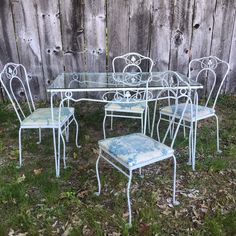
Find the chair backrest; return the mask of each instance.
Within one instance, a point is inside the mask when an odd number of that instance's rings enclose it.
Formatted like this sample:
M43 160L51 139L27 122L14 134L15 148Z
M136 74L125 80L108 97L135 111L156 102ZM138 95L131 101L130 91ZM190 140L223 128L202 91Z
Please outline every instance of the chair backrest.
M209 106L213 108L214 109L223 84L226 78L230 68L228 63L222 60L221 60L215 56L207 56L209 57L204 57L191 60L189 64L189 78L199 82L203 84L204 86L204 90L198 92L200 97L205 97L206 99L205 106L209 107ZM213 103L212 106L209 103L210 99L213 99Z
M167 71L158 75L152 76L151 84L162 87L160 91L153 97L160 102L162 106L168 106L172 111L173 116L169 118L167 128L161 141L163 143L165 142L169 133L173 132L173 137L171 141L171 147L173 147L179 128L183 120L184 114L187 111L193 114L192 102L191 95L191 89L188 80L184 79L177 73L173 71ZM175 127L174 132L173 131L173 127Z
M115 57L112 62L112 63L113 72L151 72L153 67L153 60L150 58L142 55L138 53L132 52L119 56Z
M20 122L35 110L35 107L30 88L29 83L29 79L28 75L24 66L20 64L11 63L7 63L4 67L0 75L0 80L3 91L3 93L7 95L13 106L18 118ZM26 101L27 103L27 109L23 109L21 106L21 101Z

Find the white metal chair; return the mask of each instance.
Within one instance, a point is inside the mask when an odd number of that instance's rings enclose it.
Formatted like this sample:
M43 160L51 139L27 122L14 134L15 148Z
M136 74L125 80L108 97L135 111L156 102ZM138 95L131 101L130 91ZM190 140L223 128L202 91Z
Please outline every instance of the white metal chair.
M111 129L113 129L113 117L127 118L136 119L140 119L141 123L141 132L143 132L144 120L144 114L146 109L148 109L148 126L150 130L150 121L149 110L148 106L145 106L145 101L140 101L140 103L128 104L130 105L124 104L121 105L116 103L110 103L106 104L105 109L105 114L104 118L103 125L104 138L106 138L105 128L106 118L109 117L111 118ZM128 53L121 56L118 56L113 59L112 64L113 72L115 73L119 72L126 73L130 73L137 77L138 74L142 72L151 72L153 65L153 60L150 58L137 53L131 52L133 53ZM126 80L126 76L124 76L124 84ZM134 78L134 84L136 84L136 80Z
M146 166L172 157L174 162L173 185L173 203L176 203L175 197L176 187L176 159L174 153L173 145L181 122L184 115L182 115L176 128L171 141L171 145L167 146L164 142L166 141L168 134L171 130L173 122L175 122L175 116L172 117L161 142L159 142L149 137L142 133L135 133L122 136L104 139L98 142L99 148L99 155L96 164L96 172L98 183L98 190L97 195L100 195L101 191L101 185L99 173L99 162L101 158L105 160L122 173L128 178L127 192L127 196L129 216L129 225L131 226L132 213L131 209L130 192L132 178L134 170L139 169ZM159 83L164 89L159 93L155 99L162 100L168 100L169 102L173 101L176 106L176 110L174 114L177 116L177 112L178 104L181 99L186 98L186 105L183 109L183 112L190 102L188 82L185 88L180 93L176 88L181 79L175 72L168 72L170 77L165 76L156 78L152 77L152 83ZM148 92L148 82L145 93L148 94L145 99L146 104L150 100L154 100L155 94L149 90ZM171 79L172 75L176 76L175 81ZM128 170L128 174L125 170L124 169Z
M215 108L216 104L220 91L229 71L229 65L226 61L221 60L215 56L208 56L210 57L205 57L191 60L189 66L189 79L191 79L201 83L204 85L204 90L194 94L193 103L192 107L188 106L183 118L183 122L184 134L185 136L185 127L190 128L189 136L189 140L192 139L192 134L195 141L191 146L192 150L189 156L189 164L193 163L192 164L192 169L195 170L195 161L196 145L197 123L198 121L212 117L216 117L217 147L217 151L220 152L219 141L219 129L218 118L216 114ZM160 109L160 119L163 119L163 116L172 117L175 106L167 106ZM205 102L198 106L198 96L205 98ZM180 104L178 113L179 112L180 114L183 106L184 105ZM191 114L191 108L193 112Z
M3 93L7 95L11 102L13 106L20 123L19 134L19 166L22 167L22 147L21 134L23 129L39 129L39 138L38 145L41 141L41 129L45 128L53 130L53 139L54 151L55 165L56 175L58 178L60 171L58 164L57 148L56 139L56 130L58 130L58 140L62 139L64 151L63 159L65 165L65 143L64 139L63 134L68 128L72 121L74 121L76 125L76 146L79 147L78 142L78 123L75 118L74 113L74 108L68 107L63 107L59 113L59 108L42 108L36 109L33 99L30 86L30 79L24 66L20 64L11 63L7 63L4 68L0 75L0 81L3 89Z

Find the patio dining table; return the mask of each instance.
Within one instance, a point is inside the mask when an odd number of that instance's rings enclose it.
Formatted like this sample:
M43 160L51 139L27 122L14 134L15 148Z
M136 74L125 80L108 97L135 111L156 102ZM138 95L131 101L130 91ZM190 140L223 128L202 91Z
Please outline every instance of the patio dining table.
M164 89L163 84L156 81L154 84L150 78L159 77L163 72L150 72L134 73L132 77L132 73L115 73L109 72L105 73L101 72L97 73L86 73L88 72L79 73L75 73L65 73L59 74L46 91L50 93L51 101L51 108L55 107L54 106L54 96L56 95L61 97L61 99L65 97L73 97L76 102L80 101L84 101L105 102L103 103L113 102L116 95L116 91L121 91L123 92L141 89L143 90L146 85L145 82L149 80L148 86L148 90L155 94ZM186 75L177 74L184 80L188 82L191 90L196 91L199 89L203 88L202 84L193 80L189 80ZM179 85L179 89L188 89L185 82L185 85ZM153 96L147 101L155 101L157 97ZM146 133L146 120L145 118L144 127L144 133ZM52 118L53 120L53 113Z

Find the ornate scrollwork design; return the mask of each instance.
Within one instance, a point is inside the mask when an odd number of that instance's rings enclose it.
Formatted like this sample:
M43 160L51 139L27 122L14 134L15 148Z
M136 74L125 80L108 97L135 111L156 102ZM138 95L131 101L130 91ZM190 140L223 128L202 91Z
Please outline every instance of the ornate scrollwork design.
M105 101L110 101L120 103L129 103L143 101L146 99L149 100L153 98L153 95L151 91L146 92L146 90L142 90L138 91L137 90L135 91L111 91L105 92L102 96L102 100Z
M65 97L68 98L72 98L72 91L66 91L65 93Z
M213 57L208 57L210 58L204 58L201 62L201 68L209 68L215 70L218 64L218 63L217 59Z
M139 65L141 64L143 57L141 55L135 54L129 54L125 56L124 57L125 62L128 66L130 64Z

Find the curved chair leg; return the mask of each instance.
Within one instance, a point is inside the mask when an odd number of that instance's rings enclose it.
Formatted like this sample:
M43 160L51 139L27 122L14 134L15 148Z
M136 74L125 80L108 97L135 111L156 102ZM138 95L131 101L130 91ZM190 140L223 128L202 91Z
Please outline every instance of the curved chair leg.
M152 126L151 131L151 137L153 137L154 128L155 122L156 113L157 107L157 99L155 102L153 114Z
M53 138L54 152L55 165L56 175L58 178L58 174L57 161L57 152L56 137L56 130L57 129L53 128Z
M68 144L69 140L69 127L68 125L65 132L66 141ZM69 122L68 120L67 124L67 126Z
M148 132L150 133L151 132L150 121L150 110L148 106L147 109L147 118L148 122L147 120L148 124Z
M60 132L61 140L62 138L63 148L63 159L64 169L68 168L67 167L66 162L66 145L64 137L62 132Z
M189 158L187 164L190 165L192 164L192 145L193 147L192 142L192 131L190 128L189 137Z
M94 193L98 196L99 196L101 192L101 185L99 173L99 161L101 157L101 150L100 148L98 159L97 157L96 166L96 173L98 184L98 192Z
M20 127L19 129L19 167L23 166L22 165L22 150L21 135L22 130Z
M58 153L57 162L57 172L56 177L59 177L60 175L60 142L61 132L59 127L58 132L58 151L57 155Z
M37 143L38 144L42 143L41 142L41 128L39 128L39 139Z
M170 129L170 139L173 139L174 132L175 126L175 119L174 119ZM172 118L173 117L169 117L169 124L171 122Z
M176 202L176 195L175 197L176 193L176 159L175 155L173 155L173 159L174 163L172 164L174 164L173 173L173 204L177 203Z
M159 119L157 123L157 129L156 127L157 131L157 139L160 143L160 138L159 127L161 119L161 112L160 115Z
M144 174L142 174L142 168L139 168L139 174L141 178L144 178Z
M217 136L217 151L218 153L222 153L221 149L220 151L219 137L219 123L218 118L216 114L214 114L214 115L216 119L216 124L217 128L216 126L217 130L216 128Z
M129 179L127 187L127 199L128 203L129 219L129 225L131 228L132 224L132 212L131 208L130 193L130 189L132 178L132 171L129 172L129 177L128 177Z
M183 120L183 131L184 139L186 136L186 129L185 120Z
M111 111L111 124L110 129L113 130L113 111Z
M73 119L76 125L76 136L75 141L77 148L81 148L81 144L80 146L78 142L78 137L79 127L78 123L74 115L73 114Z
M195 121L193 125L193 141L191 142L193 142L192 146L193 144L192 151L192 170L195 171L195 164L196 154L196 150L197 134L197 121Z
M105 111L105 113L103 121L103 131L104 139L106 139L106 135L105 126L107 114L107 111Z
M144 122L143 117L144 113L142 113L141 116L141 133L144 133Z

